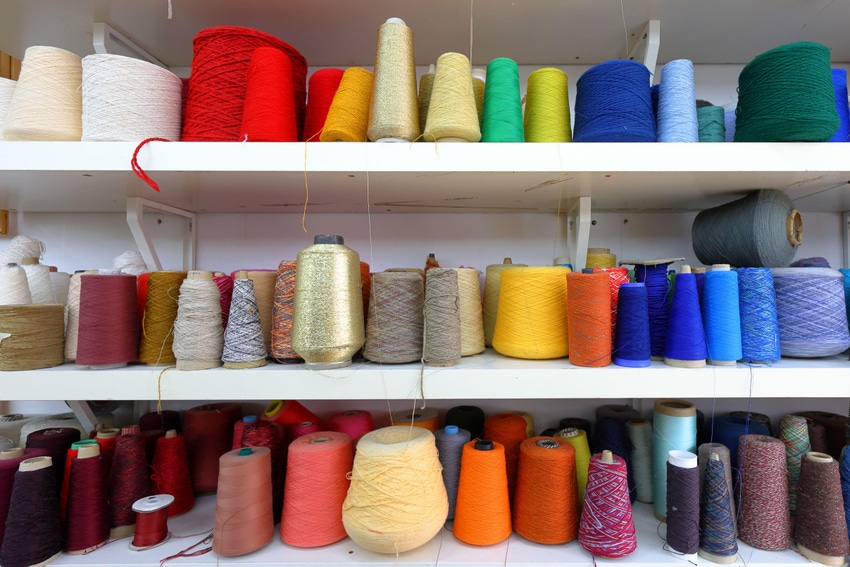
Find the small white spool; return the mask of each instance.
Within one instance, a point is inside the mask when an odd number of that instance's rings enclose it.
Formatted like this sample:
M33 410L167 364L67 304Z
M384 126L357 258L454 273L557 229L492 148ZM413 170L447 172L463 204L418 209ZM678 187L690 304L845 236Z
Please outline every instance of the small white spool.
M0 139L3 138L2 133L13 94L17 83L10 79L0 78Z
M31 293L28 285L27 276L24 268L17 264L11 263L0 268L0 305L23 305L32 303Z
M82 80L82 67L80 57L68 51L54 47L34 46L27 49L22 63L20 75L8 111L2 135L9 140L80 141L82 132L82 99L80 87Z
M85 57L82 61L82 141L140 141L145 138L158 137L174 141L180 141L181 123L182 84L179 77L167 70L147 62L118 55L96 54Z
M26 274L31 297L33 304L50 304L54 303L54 296L51 284L49 267L38 263L38 259L33 257L29 257L22 260L22 265Z

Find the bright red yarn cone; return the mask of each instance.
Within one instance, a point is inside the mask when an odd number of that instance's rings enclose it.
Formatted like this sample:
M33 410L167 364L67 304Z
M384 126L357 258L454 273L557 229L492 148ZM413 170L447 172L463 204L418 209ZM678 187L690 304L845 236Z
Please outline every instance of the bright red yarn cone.
M336 68L329 68L316 71L311 75L308 85L308 96L303 141L320 141L320 137L329 109L342 78L344 71Z
M247 87L240 135L240 139L251 142L298 142L298 133L293 99L292 70L289 57L280 50L269 47L260 47L253 51L247 77Z

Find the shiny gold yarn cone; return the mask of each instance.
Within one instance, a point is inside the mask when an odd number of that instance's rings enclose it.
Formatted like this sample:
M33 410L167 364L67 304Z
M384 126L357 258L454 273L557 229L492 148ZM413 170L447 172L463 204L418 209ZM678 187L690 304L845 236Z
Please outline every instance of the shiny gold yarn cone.
M413 32L403 21L396 18L391 18L379 27L375 59L374 76L369 123L367 134L370 141L412 141L420 135L413 40Z

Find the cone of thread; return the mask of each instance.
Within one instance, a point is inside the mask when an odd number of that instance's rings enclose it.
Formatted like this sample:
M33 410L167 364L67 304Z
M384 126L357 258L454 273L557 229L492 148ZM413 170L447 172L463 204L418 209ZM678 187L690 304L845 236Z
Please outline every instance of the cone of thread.
M351 67L345 70L330 107L320 137L321 142L363 142L367 141L367 133L370 103L373 86L373 76L371 72L359 67Z
M527 86L524 119L525 142L572 142L570 118L568 84L568 77L562 70L555 68L544 68L536 70L529 75Z
M612 347L611 306L609 286L609 276L603 272L597 273L571 273L567 275L568 299L568 316L570 353L570 361L573 365L588 367L600 367L610 365Z
M470 62L463 54L449 52L441 55L437 62L434 83L431 95L427 120L423 136L426 141L454 141L477 142L481 140L481 135L471 74Z
M414 56L413 31L401 20L393 17L379 27L375 58L373 87L367 135L370 141L386 140L411 141L419 137L418 110Z
M477 440L468 442L463 449L453 532L459 540L472 545L491 545L501 542L510 536L512 530L504 447L498 442Z

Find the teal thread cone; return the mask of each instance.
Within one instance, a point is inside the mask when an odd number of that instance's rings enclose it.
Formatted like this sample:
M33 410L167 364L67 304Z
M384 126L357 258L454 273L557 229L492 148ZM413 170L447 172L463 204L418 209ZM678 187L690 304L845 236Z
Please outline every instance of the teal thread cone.
M487 67L487 77L484 101L482 123L482 142L524 142L524 135L518 64L509 58L498 58L491 61Z

